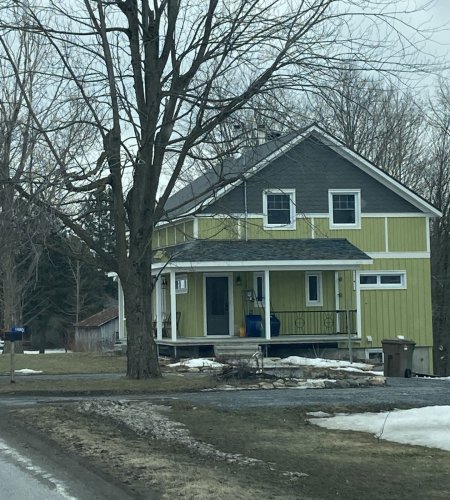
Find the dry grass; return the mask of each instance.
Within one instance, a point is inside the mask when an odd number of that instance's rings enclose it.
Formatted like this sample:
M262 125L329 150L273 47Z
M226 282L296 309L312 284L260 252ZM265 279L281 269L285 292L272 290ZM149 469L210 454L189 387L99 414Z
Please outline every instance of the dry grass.
M16 370L28 368L28 369L39 370L46 374L75 374L98 373L126 373L126 357L122 356L112 356L89 353L57 353L44 355L34 354L15 354L15 366ZM0 373L4 374L10 371L10 354L4 354L0 356Z
M43 395L52 394L56 396L60 395L105 394L137 394L161 392L194 391L202 389L215 387L217 383L216 378L206 376L191 378L184 378L171 375L166 375L161 379L139 380L130 380L124 376L117 379L104 379L86 378L60 379L56 376L50 380L37 380L32 378L16 376L16 383L11 384L9 377L0 378L0 394L24 394Z
M133 485L137 491L143 491L150 486L160 493L156 496L145 496L141 498L231 499L315 499L344 498L348 500L402 500L445 499L450 491L450 453L438 450L379 441L369 434L327 430L310 425L303 409L261 408L243 411L226 411L210 408L194 407L186 403L173 401L169 416L173 421L184 423L192 437L225 453L237 453L260 460L262 465L249 466L204 456L186 447L184 441L174 444L169 440L154 439L149 435L141 436L103 416L101 427L97 415L79 414L70 406L21 410L17 420L30 428L39 428L53 439L98 463L119 479ZM294 476L285 475L283 471L292 471Z
M41 379L35 377L16 374L14 384L10 384L10 356L6 354L0 356L0 376L0 394L73 394L94 393L103 394L126 393L164 392L191 390L196 390L214 387L217 383L214 377L202 376L187 377L174 374L165 374L162 379L150 380L131 380L126 378L126 357L120 356L111 356L88 353L61 353L57 354L34 355L16 354L15 370L28 369L43 371L43 375L55 375L49 379ZM104 378L95 378L100 374L114 374L110 377ZM82 376L92 373L93 377Z

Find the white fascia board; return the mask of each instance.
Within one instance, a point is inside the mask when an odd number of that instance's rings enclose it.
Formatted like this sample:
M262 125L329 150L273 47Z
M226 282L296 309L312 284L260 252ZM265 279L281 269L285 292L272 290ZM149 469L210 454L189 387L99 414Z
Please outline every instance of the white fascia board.
M384 217L393 218L428 218L430 217L426 214L422 212L414 212L410 213L406 212L403 212L399 213L362 213L361 216L363 218L386 218Z
M430 252L423 252L365 252L373 259L430 259Z
M340 270L357 269L362 265L368 265L373 264L373 259L362 259L360 260L338 260L316 261L243 261L239 262L235 261L176 262L161 264L153 264L152 271L157 271L163 268L168 269L174 269L185 272L194 271L207 271L238 270L261 270L265 269L274 270Z
M421 210L426 214L433 217L441 217L442 213L430 204L380 169L376 167L362 157L345 146L336 139L319 129L313 126L311 132L315 132L323 142L337 153L362 169L366 173Z
M193 215L181 215L178 219L176 216L173 220L167 221L160 221L156 223L155 228L156 229L160 229L166 226L171 226L175 224L185 221L192 220L196 217Z

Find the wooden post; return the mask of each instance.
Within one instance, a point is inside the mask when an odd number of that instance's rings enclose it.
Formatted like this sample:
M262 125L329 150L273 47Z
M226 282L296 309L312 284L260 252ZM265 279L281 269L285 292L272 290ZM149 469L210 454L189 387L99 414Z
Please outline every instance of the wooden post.
M15 373L15 342L11 340L10 345L11 343L10 354L10 383L15 383L14 375Z

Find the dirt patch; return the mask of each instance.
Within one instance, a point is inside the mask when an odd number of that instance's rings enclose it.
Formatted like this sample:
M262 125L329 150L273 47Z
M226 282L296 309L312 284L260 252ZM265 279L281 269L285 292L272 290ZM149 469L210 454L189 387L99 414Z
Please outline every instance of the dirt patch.
M422 499L447 498L450 490L450 453L438 450L383 442L367 434L322 429L309 424L305 409L264 409L240 411L226 411L175 402L169 406L139 402L94 402L37 409L20 410L20 419L32 427L49 434L50 438L99 464L113 476L132 487L138 498L247 499L298 498L325 499L337 497L349 499Z

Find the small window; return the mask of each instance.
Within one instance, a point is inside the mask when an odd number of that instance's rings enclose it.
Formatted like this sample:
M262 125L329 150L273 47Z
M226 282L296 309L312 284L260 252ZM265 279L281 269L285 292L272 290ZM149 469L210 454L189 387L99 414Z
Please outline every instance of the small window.
M181 275L176 277L175 282L175 286L176 294L184 294L188 292L188 284L187 275Z
M262 273L258 273L254 275L254 298L257 306L264 306L265 304L265 297L264 299L265 291L265 285L264 274Z
M383 272L365 273L361 273L359 278L361 289L378 289L387 288L385 289L393 288L402 289L406 288L406 272L404 271L394 272Z
M329 193L329 203L330 225L331 228L360 228L360 194L359 190L352 191L340 190L331 190Z
M306 291L306 306L320 306L323 304L322 291L322 277L321 273L306 273L305 277Z
M363 285L377 284L377 276L375 275L361 275L360 278L360 283Z
M295 217L296 213L295 206L295 190L270 190L263 193L263 202L264 224L265 228L286 229L295 229Z

